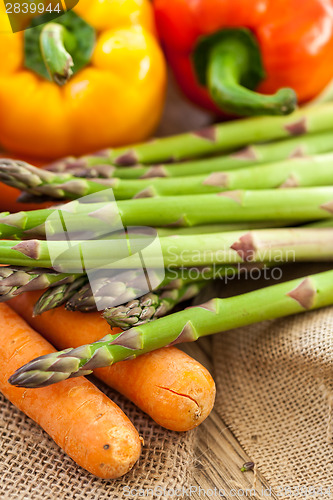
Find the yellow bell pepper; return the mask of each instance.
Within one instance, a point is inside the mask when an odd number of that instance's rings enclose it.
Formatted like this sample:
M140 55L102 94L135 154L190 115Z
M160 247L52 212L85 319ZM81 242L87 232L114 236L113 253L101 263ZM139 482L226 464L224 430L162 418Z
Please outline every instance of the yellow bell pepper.
M160 118L163 106L166 78L165 62L156 38L152 9L148 0L80 0L73 11L93 28L95 38L89 61L61 86L26 66L25 53L26 44L25 37L37 28L12 34L8 33L10 28L8 18L2 6L0 13L0 146L16 154L49 159L70 155L80 155L107 147L118 146L143 140L154 130ZM46 40L45 51L47 57L47 49L54 50ZM53 21L69 16L69 12ZM43 29L45 39L49 40L45 29Z

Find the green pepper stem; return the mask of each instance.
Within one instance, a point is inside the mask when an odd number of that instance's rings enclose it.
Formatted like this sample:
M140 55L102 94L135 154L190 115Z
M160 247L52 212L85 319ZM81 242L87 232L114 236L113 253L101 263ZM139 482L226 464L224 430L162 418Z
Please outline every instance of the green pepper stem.
M75 37L62 25L54 22L50 22L45 25L41 32L40 39L40 46L43 60L50 76L53 81L60 86L64 85L69 80L73 73L72 67L74 65L72 57L68 50L72 50L76 44Z
M207 69L207 83L212 98L217 105L224 111L240 115L285 115L291 113L296 108L297 102L297 96L293 89L289 88L282 88L273 95L263 95L246 88L246 76L252 63L251 53L243 41L231 37L220 40L212 47L209 57Z

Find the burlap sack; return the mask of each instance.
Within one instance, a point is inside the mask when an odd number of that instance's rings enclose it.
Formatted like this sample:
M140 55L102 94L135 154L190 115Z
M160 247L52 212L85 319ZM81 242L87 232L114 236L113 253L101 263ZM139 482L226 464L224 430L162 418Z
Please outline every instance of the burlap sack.
M297 491L307 498L331 498L333 494L332 474L333 470L332 412L333 396L333 307L323 310L239 329L214 337L213 344L217 394L216 409L269 483L278 498L295 498Z
M6 500L62 500L83 499L96 500L130 498L139 498L139 490L143 488L147 491L153 489L147 498L163 498L163 489L179 488L191 482L190 478L194 468L194 451L196 431L177 433L165 430L155 423L132 404L100 383L95 381L104 392L123 409L134 424L145 442L140 460L131 471L121 479L108 481L96 478L78 466L68 457L61 450L45 432L11 404L0 393L0 498Z

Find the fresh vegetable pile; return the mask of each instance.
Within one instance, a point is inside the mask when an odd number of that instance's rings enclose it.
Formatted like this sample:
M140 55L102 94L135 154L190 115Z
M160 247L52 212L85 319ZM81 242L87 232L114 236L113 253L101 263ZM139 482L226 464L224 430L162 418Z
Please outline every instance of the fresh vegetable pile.
M102 440L95 455L84 460L71 449L90 447L88 433L77 445L78 435L69 445L38 416L38 407L28 404L29 398L37 404L39 391L51 391L61 406L65 384L79 384L83 398L94 390L77 376L93 373L125 395L162 425L173 430L184 431L199 425L208 415L214 403L215 388L212 378L201 365L171 346L241 326L333 305L333 271L305 277L226 299L217 298L203 304L168 314L178 304L194 297L213 279L228 279L255 269L264 270L292 262L333 261L333 218L332 155L333 105L321 105L281 118L253 118L221 124L207 129L118 149L106 150L103 154L60 160L41 170L21 161L3 159L0 163L0 177L3 182L21 190L24 201L71 200L72 231L89 234L98 220L108 224L110 235L94 242L85 253L85 267L113 267L116 272L112 279L105 275L92 290L88 275L65 253L56 270L52 266L52 254L65 243L51 217L58 207L0 215L0 281L1 302L11 299L11 306L61 351L52 351L36 333L23 326L6 338L3 328L3 351L10 344L11 361L4 373L1 390L17 405L38 421L79 464L101 477L117 477L133 466L140 452L138 437L118 408L107 410L116 414L117 432L103 438L103 428L96 422L97 433L93 438ZM137 227L136 238L144 236L144 226L156 228L166 272L160 285L143 297L138 297L138 272L130 267L124 271L117 244L120 237L114 224L115 203L124 227ZM101 192L111 187L117 201L79 201L82 196ZM3 305L3 316L15 324L22 322ZM96 311L96 303L101 297L106 305L102 315ZM79 238L74 243L83 249L87 242ZM28 342L39 347L14 349ZM100 397L95 394L96 404L101 409ZM105 256L112 265L105 265ZM105 464L102 471L98 462Z
M180 301L196 295L204 284L205 280L235 272L235 264L254 262L267 264L279 255L283 261L292 250L295 260L330 260L332 256L332 196L331 141L333 121L333 105L323 105L296 112L288 118L261 118L225 123L204 130L158 140L119 150L106 150L102 155L63 159L42 170L22 162L4 159L0 163L0 177L3 182L24 191L23 199L44 200L73 199L112 188L116 198L123 200L117 204L124 226L155 226L159 235L167 273L160 289L126 305L106 310L104 316L111 324L124 328L160 317ZM49 254L58 241L45 241L45 222L52 226L49 217L55 210L50 208L2 215L0 219L1 234L0 251L1 263L12 266L1 269L2 301L26 291L49 288L39 299L35 307L35 315L63 304L70 310L93 311L96 304L86 275L54 272ZM112 203L84 203L71 206L71 212L77 210L76 224L79 232L82 216L103 217L112 211ZM114 281L108 290L105 283L101 283L101 294L107 297L120 297L135 287L136 273L130 269L122 283ZM95 262L103 253L103 241L100 248L91 250L90 261ZM200 265L212 267L199 268L194 279L191 267ZM171 159L184 160L179 163L160 164ZM249 144L254 139L276 141ZM227 155L215 156L227 150L233 151Z

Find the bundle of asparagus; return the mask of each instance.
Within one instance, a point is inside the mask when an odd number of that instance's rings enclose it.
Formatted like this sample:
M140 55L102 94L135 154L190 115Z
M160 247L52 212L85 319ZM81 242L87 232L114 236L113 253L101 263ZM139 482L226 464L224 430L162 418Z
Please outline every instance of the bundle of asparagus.
M333 104L298 111L289 117L247 119L218 125L202 131L161 139L127 148L105 151L82 158L67 158L41 170L25 163L8 160L0 160L0 180L23 191L26 200L70 200L71 234L82 257L80 263L72 256L53 216L59 208L0 214L0 263L5 265L0 276L1 301L29 289L46 289L35 306L35 315L63 304L67 309L88 312L96 309L96 298L102 297L106 304L118 299L116 304L105 309L103 316L110 325L120 327L125 333L108 336L95 344L41 358L20 369L11 379L12 384L27 387L39 387L167 345L187 341L242 325L326 306L333 303L332 271L225 300L215 299L207 304L163 317L177 304L198 294L208 281L236 275L255 266L264 268L297 261L333 261L333 146ZM146 236L142 225L156 228L166 271L165 277L158 287L139 298L134 265L141 266L141 257L136 252L136 240ZM133 259L127 271L117 240L124 237L119 229L119 220L125 228L138 226L134 239L126 242ZM96 267L117 270L114 279L103 278L97 286L91 287L88 270ZM81 201L80 197L97 193L102 194L111 187L117 201ZM94 235L97 222L108 223L108 233L92 244L89 235ZM63 254L56 271L52 267L52 254ZM158 268L158 258L151 254L149 266ZM52 235L51 241L45 241L47 235ZM223 156L212 156L226 152Z

